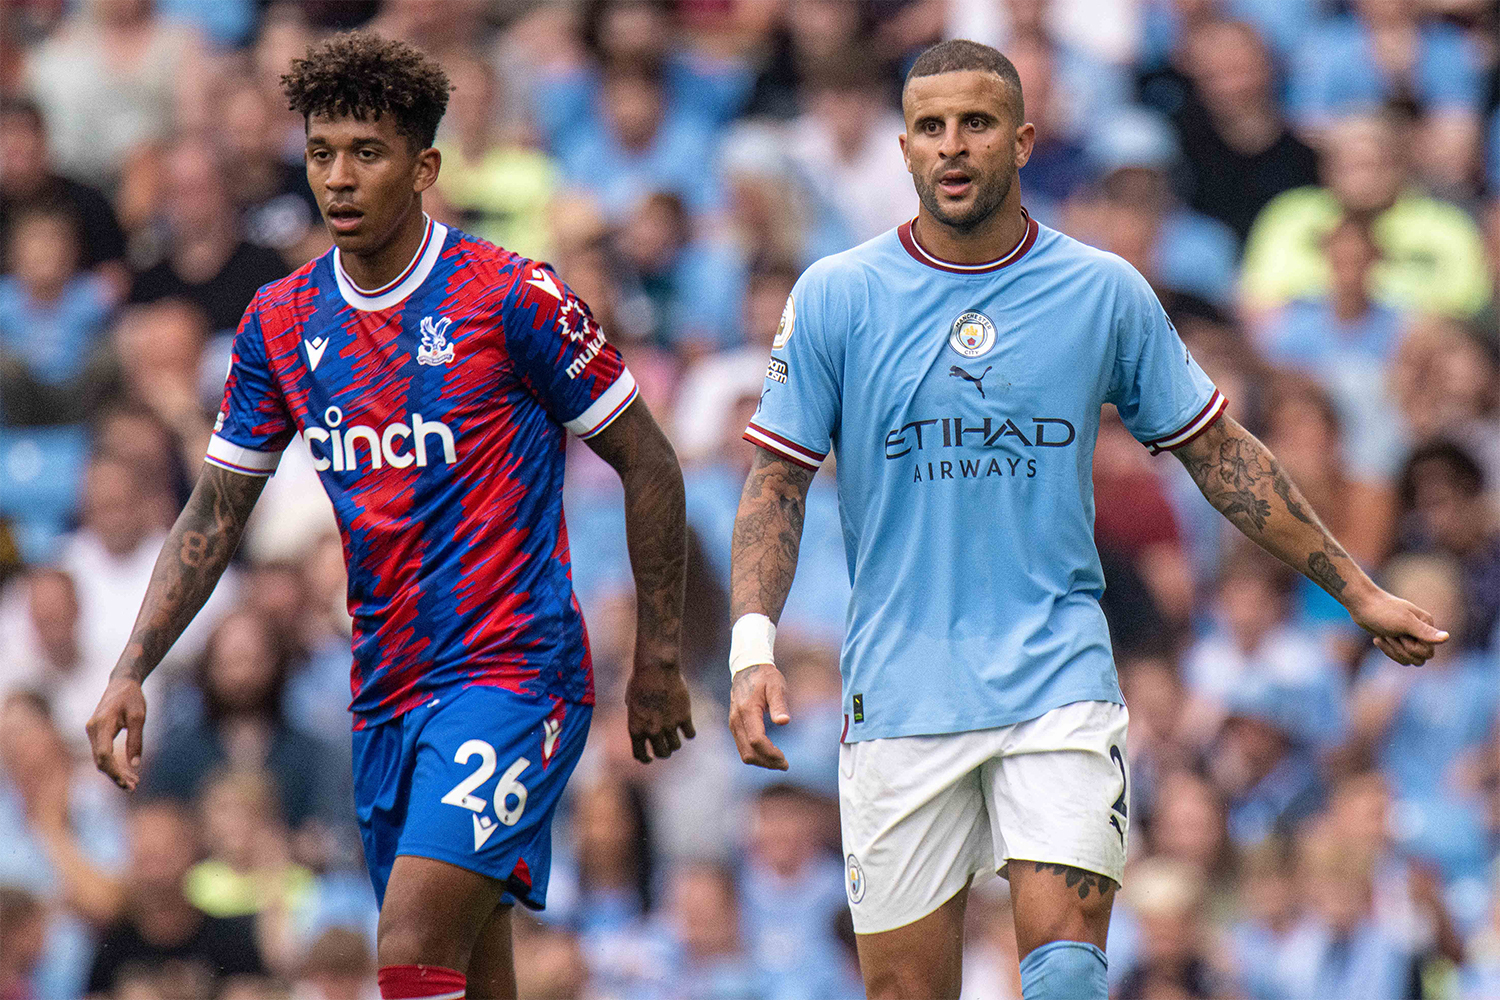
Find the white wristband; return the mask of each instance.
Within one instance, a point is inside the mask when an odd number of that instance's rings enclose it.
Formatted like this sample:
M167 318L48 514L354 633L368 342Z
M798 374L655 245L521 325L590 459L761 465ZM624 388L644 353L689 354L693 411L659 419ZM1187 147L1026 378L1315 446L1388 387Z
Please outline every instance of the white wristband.
M752 613L741 616L732 627L730 659L731 676L748 667L761 664L774 664L773 649L776 627L765 614Z

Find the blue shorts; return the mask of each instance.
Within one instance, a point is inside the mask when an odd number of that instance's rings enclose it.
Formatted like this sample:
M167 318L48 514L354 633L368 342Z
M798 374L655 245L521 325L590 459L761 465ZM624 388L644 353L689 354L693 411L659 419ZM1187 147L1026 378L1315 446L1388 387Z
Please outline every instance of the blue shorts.
M501 688L475 686L451 693L396 718L352 733L356 808L368 867L378 901L382 901L396 856L411 855L439 860L498 879L507 888L503 901L543 909L551 862L551 824L560 797L585 745L593 706L521 695Z

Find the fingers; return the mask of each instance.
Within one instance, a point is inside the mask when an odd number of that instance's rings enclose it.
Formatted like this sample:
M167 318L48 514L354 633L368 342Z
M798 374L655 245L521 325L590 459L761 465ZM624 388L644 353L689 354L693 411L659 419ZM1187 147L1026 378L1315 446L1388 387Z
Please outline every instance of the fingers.
M118 710L110 715L101 716L96 714L89 722L86 728L89 738L94 761L98 769L109 777L122 789L133 790L137 780L133 773L127 773L121 766L115 750L115 738L122 729L127 727ZM139 753L139 743L137 743L137 757Z
M1407 653L1401 644L1392 639L1385 637L1374 637L1373 644L1385 655L1396 662L1406 665L1415 665L1418 661Z
M764 724L765 700L763 695L745 704L737 706L731 711L730 727L743 762L755 766L784 771L788 769L788 764L784 756L766 734Z
M696 734L691 718L690 717L680 725L683 734L687 739L691 739L695 738Z
M649 764L652 759L647 748L648 744L646 734L631 733L632 747L632 752L635 759L644 764Z
M126 712L126 762L130 777L133 781L138 778L143 744L143 734L145 718L144 712Z
M783 726L790 722L790 716L787 704L785 682L779 671L768 679L766 687L767 704L772 722L779 726Z

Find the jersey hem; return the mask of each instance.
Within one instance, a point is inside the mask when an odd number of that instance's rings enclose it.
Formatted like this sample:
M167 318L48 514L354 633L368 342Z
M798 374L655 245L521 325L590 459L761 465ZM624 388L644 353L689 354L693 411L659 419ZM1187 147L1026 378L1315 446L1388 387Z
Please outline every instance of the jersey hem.
M1144 442L1153 455L1185 446L1213 425L1223 413L1227 405L1227 400L1216 388L1206 405L1185 425L1174 433Z
M582 413L564 424L567 430L586 440L603 431L621 414L638 395L637 384L630 370L626 367L605 392Z
M1045 702L1037 707L964 722L928 723L911 723L862 732L855 738L844 737L840 743L851 744L879 739L925 736L940 736L999 728L1034 720L1056 709L1080 702L1101 702L1124 706L1123 696L1117 691L1087 693L1067 696L1054 702ZM865 724L856 724L848 728L852 729Z
M233 472L263 478L273 474L279 463L281 451L268 452L239 446L217 434L212 434L205 455L206 462Z
M826 457L826 453L820 453L779 434L759 426L752 421L747 427L742 436L745 440L787 459L804 468L815 471Z

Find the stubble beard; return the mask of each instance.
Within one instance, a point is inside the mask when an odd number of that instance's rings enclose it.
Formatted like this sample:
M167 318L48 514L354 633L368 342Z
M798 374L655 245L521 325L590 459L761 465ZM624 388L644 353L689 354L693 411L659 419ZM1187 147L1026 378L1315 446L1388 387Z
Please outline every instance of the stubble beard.
M982 180L975 178L975 198L970 207L961 213L953 213L941 207L935 182L925 178L918 180L914 178L916 189L922 206L938 221L961 233L970 232L984 223L1000 209L1009 193L1014 179L1012 173L1002 173Z

